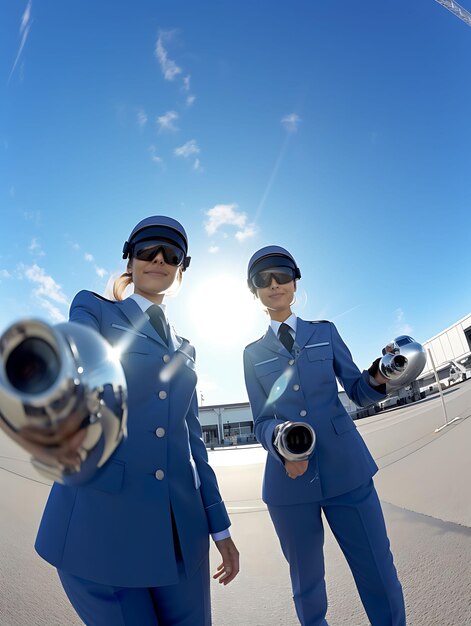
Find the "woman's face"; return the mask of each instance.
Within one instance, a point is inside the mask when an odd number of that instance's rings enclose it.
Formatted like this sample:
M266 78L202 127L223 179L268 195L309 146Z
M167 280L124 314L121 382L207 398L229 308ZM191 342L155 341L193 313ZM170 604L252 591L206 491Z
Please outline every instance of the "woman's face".
M272 278L271 283L268 287L257 289L257 295L261 302L269 312L280 312L290 310L292 304L294 300L296 285L294 280L284 284L278 284L274 278Z
M179 271L179 266L170 265L166 263L161 250L159 251L152 261L143 261L133 257L129 262L128 267L128 272L132 273L132 280L134 284L134 292L143 296L157 304L161 303L165 294L173 284Z

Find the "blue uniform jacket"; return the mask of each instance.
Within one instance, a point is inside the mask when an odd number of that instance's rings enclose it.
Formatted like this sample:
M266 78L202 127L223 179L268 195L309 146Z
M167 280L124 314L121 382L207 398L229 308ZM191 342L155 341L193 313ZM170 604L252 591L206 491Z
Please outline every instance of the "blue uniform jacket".
M246 347L244 353L244 367L246 386L252 410L257 439L268 452L263 483L263 499L267 504L278 505L298 504L334 497L352 490L369 480L378 469L356 427L338 397L337 377L351 400L361 407L385 398L368 384L369 376L367 370L361 373L353 361L350 353L332 322L309 322L298 318L296 336L292 355L282 345L270 327L262 338ZM306 474L293 480L287 477L282 460L272 445L273 433L276 425L288 420L306 422L314 428L316 435L316 446Z
M55 566L77 576L103 584L130 587L149 587L176 584L178 579L172 531L172 510L178 534L186 572L191 576L208 552L208 534L224 530L230 523L202 438L197 412L195 358L194 347L171 331L170 348L165 345L136 302L130 299L113 303L87 291L81 291L71 305L70 320L93 327L119 351L128 386L128 434L107 463L83 487L53 485L43 516L36 541L36 549L41 556Z

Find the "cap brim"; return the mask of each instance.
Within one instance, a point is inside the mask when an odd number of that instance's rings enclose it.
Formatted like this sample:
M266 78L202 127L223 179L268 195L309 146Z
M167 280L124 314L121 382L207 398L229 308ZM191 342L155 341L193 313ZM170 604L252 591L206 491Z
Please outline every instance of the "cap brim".
M186 253L187 251L187 247L185 239L174 229L162 226L150 226L144 228L136 233L133 236L129 243L132 244L143 241L155 239L168 241L176 245Z
M254 276L258 272L266 270L272 268L274 269L279 268L288 268L296 270L296 266L295 263L285 256L277 255L270 255L263 258L256 262L252 267L250 271L250 277Z

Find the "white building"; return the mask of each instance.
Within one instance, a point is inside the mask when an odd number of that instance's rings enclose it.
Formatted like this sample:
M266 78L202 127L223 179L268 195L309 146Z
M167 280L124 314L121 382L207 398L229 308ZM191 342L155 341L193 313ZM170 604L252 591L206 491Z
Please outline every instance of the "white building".
M471 368L471 313L427 341L423 344L427 354L427 362L423 372L419 378L420 387L425 389L428 385L432 385L435 381L430 355L430 351L440 380L447 380L449 376L449 371L453 361L462 367L469 369Z
M252 443L256 440L253 435L253 420L250 406L248 402L233 404L205 406L199 406L199 417L202 427L204 440L207 445L213 445L245 443Z

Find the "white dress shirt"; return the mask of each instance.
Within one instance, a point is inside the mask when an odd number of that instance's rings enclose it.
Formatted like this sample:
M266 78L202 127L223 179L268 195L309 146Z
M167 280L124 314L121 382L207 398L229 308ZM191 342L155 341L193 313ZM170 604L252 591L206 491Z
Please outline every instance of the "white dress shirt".
M139 294L133 294L129 297L136 302L144 313L149 317L147 313L147 309L155 303L147 299ZM164 326L164 330L167 340L168 338L168 320L166 314L166 304L162 303L158 305L163 312L166 324Z
M155 303L147 299L139 294L132 294L129 298L135 301L139 306L143 312L147 314L146 312L149 307ZM211 534L213 540L217 541L225 539L231 536L228 528L224 530L216 533ZM166 314L166 305L162 303L158 305L163 311L166 323L165 330L166 336L168 336L168 320Z
M282 323L283 323L289 326L291 336L295 339L296 332L297 326L297 316L293 313L283 322L276 321L271 319L270 325L274 333L278 337L279 330Z

